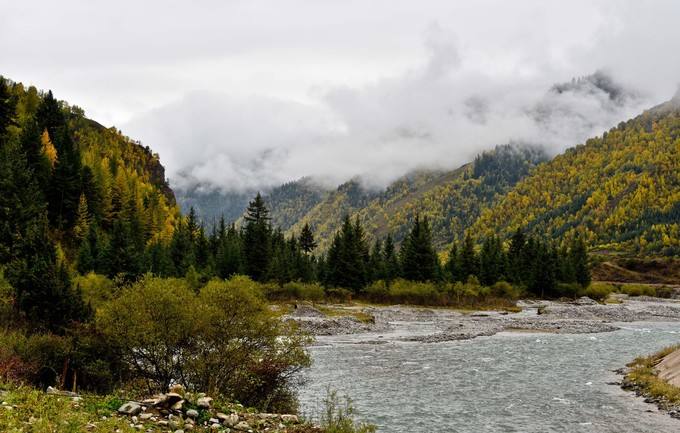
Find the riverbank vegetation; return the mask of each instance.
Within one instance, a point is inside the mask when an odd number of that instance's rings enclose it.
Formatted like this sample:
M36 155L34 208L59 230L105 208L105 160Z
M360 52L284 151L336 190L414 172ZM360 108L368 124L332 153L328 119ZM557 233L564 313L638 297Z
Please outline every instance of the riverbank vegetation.
M667 408L680 406L680 388L672 385L660 378L655 370L656 365L667 356L680 348L680 345L676 345L667 347L651 355L639 357L628 365L629 369L625 375L623 383L624 389L632 390L648 398L663 407Z

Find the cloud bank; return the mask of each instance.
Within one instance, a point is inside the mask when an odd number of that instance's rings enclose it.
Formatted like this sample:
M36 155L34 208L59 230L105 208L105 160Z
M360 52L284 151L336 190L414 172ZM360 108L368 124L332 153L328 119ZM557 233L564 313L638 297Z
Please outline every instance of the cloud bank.
M359 175L367 185L381 186L407 171L423 167L452 168L471 159L479 151L512 141L545 145L553 154L597 134L648 107L670 98L680 80L680 3L673 0L575 0L568 2L537 0L485 0L462 2L443 0L282 0L202 0L195 2L168 0L120 0L112 4L85 0L26 0L5 4L0 19L0 74L54 91L57 96L84 108L89 116L109 126L113 124L159 153L174 188L200 183L204 188L241 191L263 188L309 175L330 186ZM572 77L587 76L600 70L602 74L571 85ZM612 95L607 76L617 84L620 93Z

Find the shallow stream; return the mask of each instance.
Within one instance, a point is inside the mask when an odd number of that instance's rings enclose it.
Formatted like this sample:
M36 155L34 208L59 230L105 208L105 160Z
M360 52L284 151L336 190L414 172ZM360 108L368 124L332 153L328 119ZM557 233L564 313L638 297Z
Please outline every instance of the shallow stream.
M612 370L622 367L636 356L656 351L666 346L680 342L680 323L640 323L622 324L623 330L608 333L569 335L537 333L503 333L471 340L429 344L395 341L405 333L419 333L419 327L431 324L402 324L396 333L381 335L366 334L320 337L311 349L315 364L304 374L308 382L301 391L302 412L308 415L318 414L327 386L352 397L360 418L377 425L380 432L392 433L409 432L536 432L606 432L610 433L637 432L663 433L680 432L680 421L658 412L656 407L611 383L621 379Z

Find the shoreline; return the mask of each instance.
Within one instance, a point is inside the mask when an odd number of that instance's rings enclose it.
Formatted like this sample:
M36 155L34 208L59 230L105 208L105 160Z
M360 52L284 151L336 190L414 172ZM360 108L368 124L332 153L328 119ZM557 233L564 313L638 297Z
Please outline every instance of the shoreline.
M622 328L619 324L637 322L680 322L680 300L674 300L644 297L638 298L620 297L616 304L600 304L588 298L581 298L571 302L523 300L516 303L522 310L516 313L491 310L465 311L451 309L401 305L385 306L352 306L332 304L301 304L291 313L283 316L284 320L293 321L304 331L316 337L338 337L344 335L359 335L364 343L384 343L388 341L405 341L431 343L472 339L482 336L490 336L502 332L577 334L611 332ZM322 312L332 311L332 315Z

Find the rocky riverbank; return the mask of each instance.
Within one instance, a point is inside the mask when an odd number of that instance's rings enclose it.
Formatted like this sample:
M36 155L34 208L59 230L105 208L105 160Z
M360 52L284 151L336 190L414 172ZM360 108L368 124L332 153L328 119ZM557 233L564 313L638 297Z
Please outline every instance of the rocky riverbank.
M521 312L513 313L505 311L485 311L463 312L451 309L429 308L406 306L365 306L325 305L319 308L309 305L300 306L291 314L284 316L285 320L294 320L304 331L317 336L356 334L366 334L367 339L382 342L389 340L426 342L430 343L470 339L481 336L489 336L501 332L546 332L571 334L609 332L619 329L616 323L644 321L680 321L680 301L654 298L630 298L624 295L615 297L615 304L600 304L588 298L583 298L570 302L544 301L518 301ZM324 314L321 310L332 309L333 315ZM359 314L364 320L356 319Z

